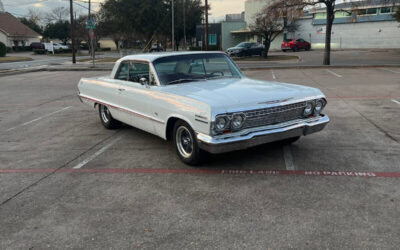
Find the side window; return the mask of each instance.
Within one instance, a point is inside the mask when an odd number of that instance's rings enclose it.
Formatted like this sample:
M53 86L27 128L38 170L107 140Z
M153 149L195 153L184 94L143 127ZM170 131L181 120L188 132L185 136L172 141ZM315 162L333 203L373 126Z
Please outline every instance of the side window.
M121 62L120 67L116 75L115 79L122 80L127 80L128 74L129 62Z
M132 82L140 82L141 77L142 78L146 78L148 82L150 80L149 73L149 67L148 63L131 62L130 64L129 71L129 78L128 80Z

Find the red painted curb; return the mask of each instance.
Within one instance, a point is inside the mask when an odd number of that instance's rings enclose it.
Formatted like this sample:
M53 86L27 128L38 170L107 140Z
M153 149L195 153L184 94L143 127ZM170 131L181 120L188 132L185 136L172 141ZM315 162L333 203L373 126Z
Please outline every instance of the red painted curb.
M349 171L322 171L284 170L235 170L201 169L147 169L139 168L137 169L59 169L61 170L53 169L0 169L0 174L37 173L88 173L123 174L205 174L240 175L286 175L309 176L327 176L346 177L389 178L400 178L400 172L371 172Z

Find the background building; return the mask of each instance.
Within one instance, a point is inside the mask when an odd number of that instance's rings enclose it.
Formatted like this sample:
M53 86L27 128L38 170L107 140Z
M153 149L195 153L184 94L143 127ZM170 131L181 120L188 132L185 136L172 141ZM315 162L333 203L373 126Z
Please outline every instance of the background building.
M388 48L400 48L400 23L396 21L392 15L400 5L400 0L368 0L370 1L348 2L336 4L336 10L340 10L335 13L335 18L332 30L332 41L331 45L333 49ZM262 38L251 33L251 27L254 23L255 17L262 9L273 2L273 0L247 0L245 3L245 12L241 14L227 14L225 20L218 24L212 24L218 26L220 31L220 38L217 42L222 50L226 50L243 41L258 42L262 43ZM324 48L325 40L326 14L325 8L309 8L297 22L298 26L298 30L287 34L287 38L296 39L301 38L310 42L315 50ZM280 50L284 35L282 32L271 44L270 50ZM200 36L204 36L204 32L203 25L199 25L197 29L201 29ZM217 33L210 30L210 34ZM197 37L198 41L203 38Z
M335 49L381 48L400 48L400 23L395 20L392 15L400 5L400 0L391 1L383 0L352 2L337 4L336 9L344 10L335 13L335 18L332 30L332 39L331 46ZM322 7L321 9L311 10L309 15L298 21L299 29L293 34L289 34L294 38L303 38L311 41L313 48L324 48L325 38L326 12Z
M14 49L19 47L28 46L33 42L40 42L41 36L37 33L25 25L21 23L18 19L9 13L5 12L0 12L0 42L4 43L7 47L14 48Z

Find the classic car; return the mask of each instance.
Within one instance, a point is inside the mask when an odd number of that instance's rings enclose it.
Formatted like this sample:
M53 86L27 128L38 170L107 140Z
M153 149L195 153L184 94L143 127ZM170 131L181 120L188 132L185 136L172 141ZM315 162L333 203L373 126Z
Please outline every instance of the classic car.
M254 42L244 42L240 43L234 47L230 48L227 49L227 54L231 56L243 57L244 56L251 56L256 55L261 56L264 50L264 46L262 44Z
M329 121L328 116L321 113L327 102L322 92L315 88L291 84L256 80L245 77L236 65L224 52L164 52L153 54L144 54L127 56L117 61L110 75L105 77L83 78L78 82L79 100L98 110L101 123L108 129L115 129L124 123L148 132L167 140L171 140L181 160L190 165L196 165L202 161L205 152L220 153L242 149L275 141L294 142L302 136L322 130Z

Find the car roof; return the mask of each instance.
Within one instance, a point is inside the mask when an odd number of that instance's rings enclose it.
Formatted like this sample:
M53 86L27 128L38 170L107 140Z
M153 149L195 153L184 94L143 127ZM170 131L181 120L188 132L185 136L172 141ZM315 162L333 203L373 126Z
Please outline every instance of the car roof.
M225 54L224 52L214 51L180 51L178 52L163 52L151 53L141 54L129 55L119 59L119 61L130 60L142 60L152 62L160 58L173 56L184 55L208 54Z

